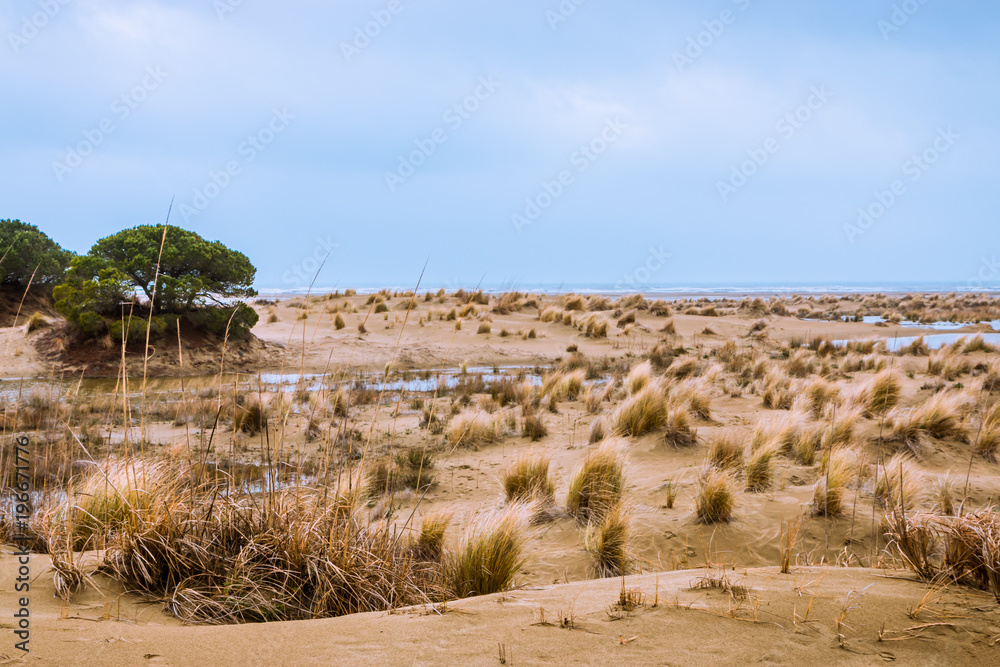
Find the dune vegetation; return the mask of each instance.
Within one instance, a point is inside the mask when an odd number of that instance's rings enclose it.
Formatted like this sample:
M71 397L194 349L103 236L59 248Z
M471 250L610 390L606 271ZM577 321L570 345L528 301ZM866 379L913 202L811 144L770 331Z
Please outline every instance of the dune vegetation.
M248 304L264 316L248 332L272 347L256 373L232 372L221 344L195 369L199 352L180 345L174 377L141 372L144 346L127 343L117 374L95 379L75 366L70 379L6 385L1 413L4 503L0 508L0 538L25 543L50 558L53 590L69 604L102 576L186 623L223 624L316 618L423 605L439 609L453 600L540 584L714 565L791 570L817 564L909 569L925 580L997 592L997 525L990 501L999 491L994 468L1000 455L1000 361L985 337L936 348L931 333L892 352L875 326L849 320L857 314L897 312L906 320L999 318L996 301L929 294L918 300L876 295L652 302L637 295L621 298L432 290L344 292ZM54 309L20 319L17 345L49 345L74 327ZM400 342L403 330L444 358L418 363ZM15 436L32 441L31 473L17 475ZM32 491L31 519L18 525L12 502L21 487Z

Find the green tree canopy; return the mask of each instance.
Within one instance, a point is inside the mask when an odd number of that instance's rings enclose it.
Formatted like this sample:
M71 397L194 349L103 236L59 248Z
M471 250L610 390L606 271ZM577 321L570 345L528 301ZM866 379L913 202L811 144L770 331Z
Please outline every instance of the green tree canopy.
M34 271L33 284L50 288L61 281L73 254L63 248L35 226L18 220L5 219L0 221L0 283L25 288Z
M72 259L64 282L53 289L56 309L70 322L88 336L96 336L101 334L107 329L106 316L115 314L122 302L128 299L132 288L129 278L122 272L114 268L104 259L91 256L79 256Z
M230 249L218 241L207 241L194 232L171 226L167 228L161 256L160 251L164 230L163 225L141 225L101 239L92 248L89 254L103 260L127 276L134 287L143 291L153 304L154 310L177 312L187 311L211 301L219 303L221 298L256 296L256 292L251 286L257 271L244 254ZM159 277L154 300L154 282L159 258Z

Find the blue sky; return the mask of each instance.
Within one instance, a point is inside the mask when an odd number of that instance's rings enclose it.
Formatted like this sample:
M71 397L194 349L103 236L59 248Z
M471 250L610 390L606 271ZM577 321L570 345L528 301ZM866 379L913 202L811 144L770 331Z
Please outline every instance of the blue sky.
M0 111L0 215L35 223L68 248L84 253L96 239L130 225L161 222L173 196L172 222L242 250L255 262L261 287L305 287L318 258L330 251L319 285L412 285L427 260L426 285L563 284L632 282L638 286L708 283L938 281L1000 283L995 156L1000 155L1000 6L990 2L852 1L825 3L755 0L680 2L366 0L262 0L7 0L0 10L0 81L5 99Z

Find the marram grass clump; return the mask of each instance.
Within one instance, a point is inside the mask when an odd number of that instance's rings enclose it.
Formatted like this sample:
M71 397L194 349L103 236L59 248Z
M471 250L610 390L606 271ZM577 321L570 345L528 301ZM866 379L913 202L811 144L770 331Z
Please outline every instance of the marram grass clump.
M171 493L179 482L179 477L160 462L142 462L110 459L89 474L74 491L69 512L60 512L69 518L68 530L74 550L82 550L103 548L104 544L117 533L140 525L153 509L158 495Z
M721 469L730 469L739 470L744 464L744 445L741 439L734 433L728 432L720 434L714 438L709 448L708 459L710 464Z
M629 560L628 544L631 525L631 511L621 503L606 512L599 522L589 524L585 542L585 549L591 555L593 568L598 577L614 577L629 574Z
M833 451L829 457L814 487L813 504L813 513L818 516L840 516L844 511L844 495L848 485L856 474L860 454L852 448L841 448Z
M755 493L764 492L770 489L773 483L774 469L774 459L775 450L767 447L763 447L751 453L747 461L745 472L746 490Z
M502 509L486 512L478 516L466 532L456 552L448 561L446 568L446 577L453 594L460 598L495 593L510 589L525 560L524 550L528 539L531 520L536 512L530 503L511 503Z
M717 468L708 466L704 469L699 479L699 485L696 497L696 514L700 522L708 524L715 523L729 522L732 518L736 503L736 487L734 481L728 473Z
M666 422L664 426L664 443L677 449L691 447L697 443L697 431L691 427L691 422L688 410L681 406L672 406L668 411Z
M620 503L625 491L626 481L624 459L621 451L622 443L615 439L608 439L588 453L571 479L567 495L567 510L581 520L596 521Z
M438 511L428 514L423 518L419 534L413 546L415 556L420 560L436 562L440 562L444 552L445 535L452 519L452 513L447 511Z
M178 487L156 494L149 509L116 533L108 545L102 568L127 588L165 601L168 611L187 622L216 624L308 619L375 611L447 599L441 564L416 558L412 547L388 521L368 523L357 508L357 493L340 494L327 489L291 487L256 497L244 493L210 494L205 489Z
M624 399L615 410L611 418L612 431L617 435L632 437L638 437L660 429L665 425L668 415L668 407L666 399L657 383L651 383Z
M452 418L447 427L446 432L448 443L452 446L476 447L482 444L492 443L500 440L507 434L507 422L506 415L499 413L490 414L482 410L476 410L461 413Z
M504 493L507 502L528 501L536 499L549 503L554 500L555 484L550 475L550 457L543 454L528 454L520 458L505 469L502 478Z

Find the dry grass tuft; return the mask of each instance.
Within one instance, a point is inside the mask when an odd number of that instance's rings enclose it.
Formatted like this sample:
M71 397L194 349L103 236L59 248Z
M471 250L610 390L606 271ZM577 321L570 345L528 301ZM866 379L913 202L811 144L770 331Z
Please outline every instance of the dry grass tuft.
M954 501L956 493L956 481L949 474L943 474L938 476L933 489L933 498L934 502L933 509L941 514L950 515L955 514L956 505Z
M886 424L889 430L888 434L883 437L883 441L898 446L907 448L914 454L919 455L924 451L926 444L926 436L920 425L916 410L912 409L896 408L887 415Z
M743 466L744 458L744 445L738 435L732 432L727 432L718 435L713 439L709 448L708 460L711 465L717 468L738 470Z
M522 433L523 437L529 438L534 442L539 440L548 435L548 430L540 413L526 412L522 420Z
M547 377L542 389L542 394L547 395L559 401L576 401L579 397L584 388L584 383L586 379L586 371L582 369L578 369L568 373L557 373Z
M791 377L804 378L812 374L814 368L814 364L810 354L806 351L801 349L793 352L789 358L786 367L786 371Z
M849 398L851 404L863 407L866 417L881 417L898 404L902 389L899 379L892 370L884 370L859 387Z
M178 481L177 476L172 474L165 464L153 462L145 463L128 461L121 459L113 459L106 462L95 471L89 474L75 490L76 502L67 499L70 511L61 513L66 517L70 544L78 551L100 548L117 533L139 526L153 509L158 496L171 494Z
M927 370L927 375L937 376L947 381L953 381L972 371L972 364L970 360L957 354L950 348L943 348L931 354L928 361Z
M694 359L687 359L670 365L666 373L671 377L680 380L690 377L696 374L698 370L698 362Z
M830 421L823 437L823 448L835 447L849 444L854 440L855 432L863 416L863 409L857 406L851 408L829 408L825 416Z
M689 413L685 407L674 407L669 408L665 425L664 440L666 444L675 448L681 448L693 446L697 443L697 431L691 428Z
M899 453L895 455L878 470L878 478L875 485L874 496L881 506L888 509L901 508L907 512L912 511L920 501L923 494L924 475L915 462L904 454Z
M616 409L611 417L612 430L617 435L637 437L662 428L666 423L668 415L668 409L667 402L660 387L654 383L646 385L636 393L624 399Z
M836 405L840 397L839 388L834 384L822 378L815 378L807 384L801 392L799 400L804 401L804 407L810 412L814 419L819 419L828 407Z
M920 428L931 436L939 440L952 439L967 443L969 434L963 415L965 408L965 399L960 393L948 393L942 392L934 395L917 409L915 417Z
M820 475L819 479L814 486L813 503L813 513L818 516L841 516L844 512L844 493L848 485L857 474L859 454L856 450L849 448L840 448L833 451Z
M925 341L924 336L920 336L913 341L913 342L899 350L899 355L922 356L926 357L930 355L930 351Z
M699 478L699 488L696 497L696 514L700 522L708 524L712 523L729 522L732 518L736 500L736 487L731 477L725 471L712 467L706 467Z
M250 395L242 405L238 405L233 415L233 429L253 436L267 428L270 410L268 406L259 398L255 395Z
M963 415L965 408L965 398L960 394L942 392L934 395L918 408L907 409L895 408L887 416L887 423L891 432L883 439L887 442L905 447L915 454L920 454L924 451L928 436L941 440L952 439L967 443L969 439L969 430Z
M671 404L686 404L688 409L693 416L706 421L712 421L711 405L712 399L712 390L708 378L693 378L673 387L669 396Z
M1000 428L1000 402L995 404L988 410L983 423L984 427L995 428Z
M105 556L104 570L133 590L166 600L168 611L188 622L219 623L260 622L336 616L367 611L381 611L443 598L440 568L414 559L412 550L386 521L368 525L359 521L354 499L318 489L290 488L255 498L236 494L205 496L197 489L157 494L153 508L137 522L117 533Z
M885 517L886 532L891 539L890 548L897 552L909 568L926 581L937 583L946 580L988 591L1000 602L1000 520L991 507L959 516L945 516L934 514L906 514L898 508Z
M504 470L502 480L505 497L508 502L527 501L536 499L550 503L554 501L555 484L550 475L550 466L551 458L543 454L528 454L519 459Z
M746 479L746 490L757 493L767 491L772 487L774 471L774 450L769 448L761 448L751 454L747 462L745 473Z
M596 418L591 424L588 439L588 443L593 444L602 441L605 437L607 430L607 418L603 416Z
M53 581L57 597L65 601L70 601L73 593L80 589L89 578L82 570L78 563L73 560L73 554L55 551L51 555L51 565L53 572Z
M792 458L801 465L810 466L814 464L816 459L816 454L822 447L825 430L822 425L806 425L796 432L791 449Z
M993 353L997 351L994 347L985 342L985 340L982 334L978 334L966 341L962 349L964 354L970 354L978 352L989 353Z
M990 362L983 378L983 390L987 392L994 392L1000 389L1000 359L995 359Z
M597 414L601 412L603 403L607 395L607 390L594 386L589 386L584 390L583 400L587 414Z
M597 521L621 502L625 492L626 482L624 458L622 452L623 443L618 439L604 440L601 445L587 453L580 465L572 476L567 494L567 510L581 520Z
M420 560L434 562L440 562L444 553L444 546L445 536L452 519L452 513L448 511L438 511L426 515L422 520L420 532L414 547L415 556Z
M634 395L649 385L652 378L652 365L650 361L645 361L633 367L630 371L624 382L625 388L629 395Z
M796 395L791 391L791 382L787 376L769 370L764 377L757 384L757 392L761 397L762 405L767 409L776 410L780 409L785 410L791 409Z
M375 462L370 466L365 483L365 496L370 499L376 499L386 495L391 495L408 489L419 491L427 489L435 483L433 470L434 460L425 449L414 447L398 454L391 460L383 459Z
M49 326L49 323L46 317L41 313L36 311L27 319L27 333L32 333L38 330Z
M974 443L975 452L984 459L991 462L996 462L1000 457L1000 427L989 423L984 423L977 436Z
M631 512L621 503L620 503L605 513L598 523L590 523L585 540L585 549L591 556L594 569L598 577L616 577L628 574L629 568L629 558L628 545L631 522Z
M524 550L529 536L530 523L535 510L530 503L512 503L502 509L480 514L466 532L456 553L447 561L446 576L453 593L459 598L500 592L510 589L525 560Z
M449 444L455 447L474 447L499 441L507 434L507 416L500 412L490 414L482 410L473 410L455 415L450 421L445 431Z

